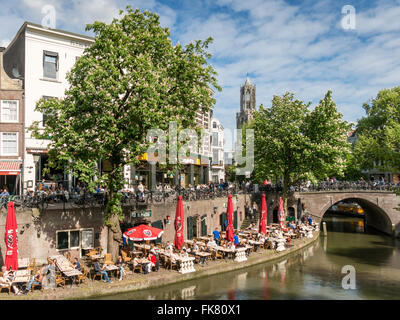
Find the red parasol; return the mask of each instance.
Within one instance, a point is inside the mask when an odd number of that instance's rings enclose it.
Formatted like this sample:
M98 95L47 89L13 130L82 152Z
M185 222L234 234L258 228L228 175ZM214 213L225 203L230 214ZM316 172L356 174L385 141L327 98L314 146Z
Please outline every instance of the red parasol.
M183 234L184 228L184 209L183 204L182 197L181 194L178 198L175 221L175 236L174 245L179 251L184 243L184 238Z
M132 241L154 240L161 237L163 233L163 231L164 230L153 227L142 224L135 227L129 229L125 232L123 233L123 237Z
M266 225L267 213L266 198L265 194L262 194L261 205L261 214L259 228L259 233L266 235Z
M8 270L11 267L12 270L18 270L18 245L17 232L18 234L17 224L14 206L14 204L11 200L8 204L7 218L6 223L5 232L6 254L5 261L5 265Z
M280 225L281 228L284 228L285 214L284 215L283 201L281 197L280 196L279 202L278 213Z
M227 241L232 242L234 239L234 235L233 216L233 209L232 196L230 193L228 196L227 212L228 220L226 232L226 237Z

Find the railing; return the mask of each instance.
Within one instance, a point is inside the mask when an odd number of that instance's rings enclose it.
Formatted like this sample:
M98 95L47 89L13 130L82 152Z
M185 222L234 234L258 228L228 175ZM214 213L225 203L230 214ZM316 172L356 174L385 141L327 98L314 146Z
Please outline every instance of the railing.
M323 181L315 184L309 184L305 183L303 184L293 185L289 187L289 193L298 192L315 192L338 191L347 191L351 192L358 191L377 191L396 192L400 192L400 183L381 183L362 181L342 181L328 182ZM269 184L265 186L263 185L255 187L255 185L252 185L245 187L247 193L256 193L260 192L275 193L280 193L284 190L281 184ZM255 190L258 189L258 192Z
M30 192L22 197L16 196L4 197L1 203L0 210L7 209L7 205L9 201L13 201L16 207L21 209L28 208L34 208L45 209L54 207L66 209L66 207L73 208L106 207L108 196L106 192L93 193L82 190L79 194L74 193L70 195L67 191L53 192L46 192L42 191L34 193ZM219 188L188 189L182 188L175 190L161 190L138 192L121 191L121 202L123 206L137 206L158 203L176 203L180 194L184 201L212 200L218 198L227 197L229 193L236 194L241 192L237 187L223 189Z

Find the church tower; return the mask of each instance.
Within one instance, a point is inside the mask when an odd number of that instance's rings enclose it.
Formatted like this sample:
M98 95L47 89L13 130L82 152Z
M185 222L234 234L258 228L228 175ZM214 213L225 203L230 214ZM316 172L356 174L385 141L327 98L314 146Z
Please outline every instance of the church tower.
M240 112L236 114L237 130L241 127L243 123L247 123L252 117L252 113L256 108L256 85L252 84L249 78L247 77L244 85L241 86L240 91Z

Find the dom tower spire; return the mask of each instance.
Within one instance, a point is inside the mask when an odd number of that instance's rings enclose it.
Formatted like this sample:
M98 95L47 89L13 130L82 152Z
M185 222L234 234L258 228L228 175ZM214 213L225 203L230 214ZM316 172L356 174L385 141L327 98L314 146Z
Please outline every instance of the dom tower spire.
M250 80L247 76L245 83L241 86L240 91L240 112L236 114L237 130L241 127L243 123L247 123L252 117L252 113L256 108L256 87Z

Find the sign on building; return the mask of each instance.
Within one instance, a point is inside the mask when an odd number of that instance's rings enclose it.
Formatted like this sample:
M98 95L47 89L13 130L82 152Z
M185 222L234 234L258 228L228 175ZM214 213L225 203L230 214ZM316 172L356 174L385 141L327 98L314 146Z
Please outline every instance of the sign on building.
M145 210L141 211L132 211L131 213L131 217L134 218L151 217L152 217L152 210Z

